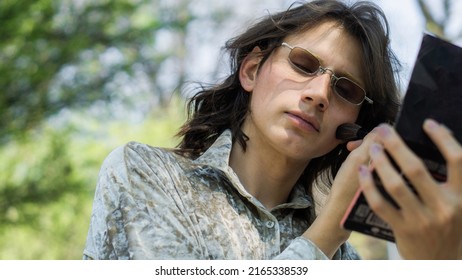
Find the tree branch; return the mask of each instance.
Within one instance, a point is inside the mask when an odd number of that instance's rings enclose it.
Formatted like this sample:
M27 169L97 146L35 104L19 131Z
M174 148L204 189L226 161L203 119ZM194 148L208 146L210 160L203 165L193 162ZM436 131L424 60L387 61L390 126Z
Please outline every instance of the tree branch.
M445 30L444 30L446 19L439 23L431 13L429 8L427 4L424 0L417 0L417 3L425 19L426 23L426 29L430 32L431 32L440 37L445 38L446 38ZM447 18L447 14L446 13L450 10L446 10L448 5L449 6L450 6L447 0L446 0L444 4L445 4L445 18Z

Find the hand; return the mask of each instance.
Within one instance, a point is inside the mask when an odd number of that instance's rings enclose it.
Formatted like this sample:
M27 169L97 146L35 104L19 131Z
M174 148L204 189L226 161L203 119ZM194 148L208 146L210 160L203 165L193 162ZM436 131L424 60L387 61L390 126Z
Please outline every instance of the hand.
M334 255L340 245L344 243L349 237L351 232L344 229L340 224L342 218L353 198L359 185L357 175L357 171L361 165L368 163L370 161L369 152L369 147L374 143L377 136L373 131L366 136L363 141L355 141L354 146L351 150L350 154L342 165L335 178L326 202L322 208L320 213L314 222L305 233L304 237L309 239L314 243L330 258Z
M378 129L379 140L380 144L371 145L372 168L376 170L386 190L400 206L399 210L390 204L377 190L372 178L370 168L364 166L360 167L359 177L360 185L371 208L375 213L391 226L395 235L397 248L403 258L408 259L462 259L462 147L447 128L431 120L426 120L423 128L441 152L447 162L447 181L443 183L435 181L423 163L405 144L393 128L387 125L381 125ZM418 193L419 197L407 187L402 177L392 166L383 150L384 149L390 154Z
M348 150L349 151L351 152L352 151L359 147L362 143L363 141L362 139L358 139L360 140L349 141L346 146Z

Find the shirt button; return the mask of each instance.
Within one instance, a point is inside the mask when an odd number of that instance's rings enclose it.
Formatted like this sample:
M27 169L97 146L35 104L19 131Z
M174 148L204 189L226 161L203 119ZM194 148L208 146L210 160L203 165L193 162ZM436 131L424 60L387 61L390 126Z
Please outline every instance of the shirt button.
M267 221L266 223L266 227L271 228L273 228L275 224L273 221Z

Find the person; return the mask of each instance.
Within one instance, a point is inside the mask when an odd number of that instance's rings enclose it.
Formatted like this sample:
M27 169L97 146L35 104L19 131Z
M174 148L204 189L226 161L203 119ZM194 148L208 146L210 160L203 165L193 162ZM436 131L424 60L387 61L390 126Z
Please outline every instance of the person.
M100 171L83 259L360 259L358 253L348 242L350 232L340 227L340 222L359 185L386 220L393 219L392 226L399 226L399 221L372 189L369 174L372 165L382 175L393 174L383 156L383 149L396 148L403 163L409 160L417 161L389 126L377 126L383 123L392 123L399 108L399 95L396 76L400 66L390 47L388 22L379 7L369 2L359 2L348 5L340 1L318 0L291 6L288 10L262 18L240 35L228 41L225 48L230 52L231 71L227 78L213 86L200 88L188 103L189 112L188 119L177 134L182 139L175 149L159 148L136 142L131 142L112 151L105 160ZM336 127L344 123L356 123L371 132L363 140L346 142L335 138ZM430 133L448 155L460 147L444 129L438 128ZM409 243L403 252L416 249L405 237L412 237L405 228L397 233L398 245ZM320 206L316 198L323 184L329 186L327 199ZM436 249L436 237L432 236L418 252L427 257L422 251ZM459 177L454 173L453 183L460 188ZM421 168L412 174L428 174ZM461 167L455 159L453 170ZM460 196L460 189L449 188ZM442 146L451 141L451 148ZM414 257L413 252L404 256Z

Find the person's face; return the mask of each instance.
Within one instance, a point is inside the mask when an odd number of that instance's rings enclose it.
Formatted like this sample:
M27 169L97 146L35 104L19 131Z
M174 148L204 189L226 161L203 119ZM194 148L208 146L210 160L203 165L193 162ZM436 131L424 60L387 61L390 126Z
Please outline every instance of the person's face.
M270 149L283 156L299 161L306 162L313 158L324 155L341 143L335 136L335 131L340 124L356 121L361 106L353 105L340 98L331 85L331 71L308 77L295 69L288 59L290 48L286 47L278 47L262 65L258 65L261 58L251 54L242 64L240 74L241 84L251 95L250 111L243 125L243 129L255 146L264 149ZM333 22L325 22L303 33L287 37L284 41L291 46L304 48L318 57L322 67L332 70L337 77L348 77L364 89L364 81L361 69L361 45L340 27Z

